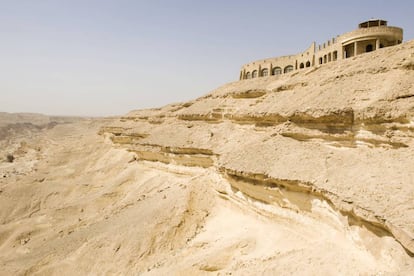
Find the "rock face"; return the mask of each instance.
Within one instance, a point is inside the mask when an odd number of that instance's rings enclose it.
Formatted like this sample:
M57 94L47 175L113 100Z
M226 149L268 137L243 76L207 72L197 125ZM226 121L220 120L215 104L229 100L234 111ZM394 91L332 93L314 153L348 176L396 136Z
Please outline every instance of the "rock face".
M233 188L257 200L290 208L308 211L312 198L319 198L357 223L365 225L375 232L394 237L410 254L414 253L414 104L414 41L402 45L359 56L333 64L280 76L268 77L231 83L223 86L203 97L188 103L172 105L158 109L134 111L121 118L119 122L102 129L101 133L109 133L113 143L138 155L136 159L215 169L231 182Z
M157 109L133 111L117 119L88 120L36 129L36 135L0 141L8 153L15 154L13 163L0 161L0 275L92 274L185 275L253 275L258 274L281 275L374 275L378 274L411 275L414 267L414 41L330 64L289 74L229 83L203 97L187 103L170 105Z

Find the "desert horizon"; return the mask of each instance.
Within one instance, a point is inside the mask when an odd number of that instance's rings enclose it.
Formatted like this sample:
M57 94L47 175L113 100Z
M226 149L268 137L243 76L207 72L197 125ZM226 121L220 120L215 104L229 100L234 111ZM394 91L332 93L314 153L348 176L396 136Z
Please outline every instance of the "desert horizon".
M0 113L0 275L113 274L164 275L250 275L254 274L313 275L368 275L377 274L410 275L414 269L413 159L414 115L413 86L414 40L322 66L281 75L231 82L191 101L151 109L135 110L113 118L90 118Z

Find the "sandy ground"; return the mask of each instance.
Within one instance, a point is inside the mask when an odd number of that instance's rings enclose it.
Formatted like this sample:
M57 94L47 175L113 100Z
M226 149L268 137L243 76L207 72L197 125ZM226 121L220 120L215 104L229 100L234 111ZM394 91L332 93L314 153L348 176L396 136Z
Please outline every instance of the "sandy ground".
M132 111L120 118L102 119L58 118L29 114L17 115L0 113L0 275L333 275L414 275L414 41L351 58L286 74L229 83L194 101L147 110ZM13 155L13 162L9 162L7 155Z
M86 121L81 123L60 125L37 134L32 139L25 139L26 147L36 149L16 157L13 163L2 162L0 168L5 177L0 180L0 275L45 275L124 274L147 275L250 275L254 274L339 275L409 274L414 268L414 263L398 242L388 236L377 236L363 227L349 225L346 218L334 210L325 202L316 199L312 201L312 211L307 213L258 202L235 190L221 174L212 168L186 167L156 162L136 161L136 156L122 149L115 149L107 138L96 135L102 122Z

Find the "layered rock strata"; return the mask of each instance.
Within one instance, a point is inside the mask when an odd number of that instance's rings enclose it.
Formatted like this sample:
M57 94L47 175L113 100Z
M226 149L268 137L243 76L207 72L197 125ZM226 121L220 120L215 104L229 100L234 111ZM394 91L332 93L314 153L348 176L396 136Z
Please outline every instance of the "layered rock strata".
M102 128L100 134L111 139L112 143L135 153L137 162L143 160L184 166L216 169L231 185L232 189L263 203L311 213L312 199L324 200L334 209L347 216L350 224L362 225L379 236L387 235L395 238L410 255L414 253L414 41L318 67L282 75L240 81L227 84L196 100L182 104L175 104L157 109L133 111Z

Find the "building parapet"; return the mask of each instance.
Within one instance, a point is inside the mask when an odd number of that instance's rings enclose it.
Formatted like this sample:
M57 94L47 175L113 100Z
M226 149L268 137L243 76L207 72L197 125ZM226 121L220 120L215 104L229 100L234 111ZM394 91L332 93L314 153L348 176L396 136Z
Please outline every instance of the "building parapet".
M390 36L394 36L398 38L401 38L399 43L401 43L402 38L403 34L403 29L398 27L386 26L377 26L379 27L375 27L363 28L348 32L340 36L340 40L343 44L344 43L348 42L354 39L360 38L364 39L366 37L377 36L381 36L385 35Z

